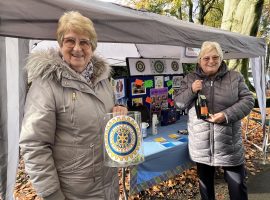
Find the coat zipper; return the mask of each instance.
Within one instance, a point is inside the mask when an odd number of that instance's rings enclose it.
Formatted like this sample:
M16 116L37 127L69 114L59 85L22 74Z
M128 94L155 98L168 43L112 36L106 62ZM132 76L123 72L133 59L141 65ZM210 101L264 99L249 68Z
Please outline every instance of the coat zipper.
M210 145L211 143L210 150L211 155L210 157L211 161L210 159L210 163L212 163L212 159L214 154L214 125L210 123ZM211 106L211 113L213 114L214 109L213 108L213 103L214 97L213 92L214 94L213 80L211 80L210 83L210 90Z
M100 125L100 127L103 127L103 124L101 120L101 117L98 111L98 107L96 105L95 110L96 114L98 121L98 122ZM95 164L93 161L93 174L95 174ZM101 138L103 137L98 135L98 140L103 139ZM95 152L93 152L93 156L95 156ZM94 183L95 181L95 175L94 177ZM104 175L103 177L103 183L104 181ZM92 89L95 90L95 87Z
M74 114L75 106L76 94L74 91L72 94L72 103L71 116L71 121L74 125Z
M96 181L95 178L95 147L93 143L91 146L92 148L93 146L93 152L92 150L93 156L93 171L92 169L93 175L93 181L95 182Z

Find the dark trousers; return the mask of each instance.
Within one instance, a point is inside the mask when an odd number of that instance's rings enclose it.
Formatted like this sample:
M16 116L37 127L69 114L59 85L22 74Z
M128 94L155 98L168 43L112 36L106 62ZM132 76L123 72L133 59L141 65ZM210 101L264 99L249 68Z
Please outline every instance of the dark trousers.
M222 167L224 171L224 178L228 185L229 194L230 196L230 200L248 200L247 189L246 182L245 181L246 171L244 165L238 165L240 166L226 167ZM199 163L195 163L197 164L197 172L199 179L199 183L201 198L203 200L215 200L214 180L215 172L215 167Z

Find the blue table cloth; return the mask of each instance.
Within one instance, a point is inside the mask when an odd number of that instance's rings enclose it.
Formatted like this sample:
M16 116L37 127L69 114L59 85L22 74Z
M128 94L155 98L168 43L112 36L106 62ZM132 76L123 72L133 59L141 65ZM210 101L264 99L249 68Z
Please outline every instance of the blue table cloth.
M188 135L180 135L180 138L174 139L168 136L171 134L177 134L179 130L185 130L187 127L187 116L181 116L180 120L179 120L174 124L166 126L158 126L158 135L151 135L151 128L149 128L148 133L148 137L144 138L143 144L145 160L144 162L136 166L130 166L130 195L132 195L151 187L171 178L189 168L194 165L190 159L188 149ZM161 138L167 140L163 142L156 142L157 138Z

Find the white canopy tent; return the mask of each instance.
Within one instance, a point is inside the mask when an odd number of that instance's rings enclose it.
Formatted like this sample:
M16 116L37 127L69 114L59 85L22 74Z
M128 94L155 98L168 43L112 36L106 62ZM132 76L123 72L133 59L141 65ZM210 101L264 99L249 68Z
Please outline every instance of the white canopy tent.
M98 42L97 48L95 53L100 55L106 58L108 62L112 65L126 65L126 57L147 58L175 58L180 59L181 63L197 63L197 57L195 56L189 57L185 56L186 48L181 46L162 45L150 44L145 44L123 43L110 43ZM43 40L30 40L30 51L33 51L41 49L52 48L59 48L59 44L55 41Z
M0 25L1 23L0 35L5 36L15 36L20 38L41 39L55 39L55 32L57 25L58 18L62 15L64 11L71 10L78 10L84 15L90 18L94 22L99 41L105 42L116 43L153 44L199 48L204 40L213 40L219 42L226 55L229 54L230 58L241 58L265 56L265 44L264 39L247 36L231 32L213 28L178 20L171 17L163 16L152 13L135 10L118 5L94 0L90 1L84 0L44 0L40 1L32 0L25 0L19 1L15 0L3 1L0 1Z
M243 35L209 27L181 21L170 17L135 10L111 3L107 3L94 0L89 1L85 0L42 0L38 1L34 0L23 0L19 1L15 0L0 0L0 49L0 164L0 192L3 199L13 199L13 187L15 182L18 157L18 143L22 113L26 89L26 77L22 69L25 63L25 59L29 51L29 39L50 40L55 40L55 33L58 19L66 10L78 10L84 15L93 20L98 36L100 53L105 57L122 60L128 53L148 58L174 57L182 59L182 62L194 62L194 58L185 57L184 54L186 47L199 48L204 41L210 40L219 42L223 50L225 58L253 58L251 62L253 68L256 72L256 91L261 93L259 103L263 113L264 112L265 104L263 61L265 54L265 43L263 39ZM116 45L119 51L115 51Z

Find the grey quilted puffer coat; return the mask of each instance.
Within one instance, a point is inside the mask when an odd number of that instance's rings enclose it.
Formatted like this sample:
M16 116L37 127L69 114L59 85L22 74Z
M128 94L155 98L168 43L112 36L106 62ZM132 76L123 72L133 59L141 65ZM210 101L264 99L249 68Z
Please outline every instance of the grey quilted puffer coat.
M193 161L213 166L236 166L242 164L244 161L244 147L242 142L241 127L241 119L249 114L254 105L254 99L252 94L247 87L241 74L235 71L229 71L223 61L215 77L211 78L211 79L204 75L200 67L197 66L196 71L185 76L182 82L181 87L175 98L176 105L181 108L189 108L188 114L189 150L191 158ZM226 122L221 124L213 124L197 118L194 104L197 94L193 93L191 88L194 80L203 80L203 88L201 93L205 95L207 99L210 113L213 114L220 112L224 113L226 118Z
M38 194L46 200L114 200L119 199L118 178L117 169L103 166L103 139L102 135L103 119L105 113L111 112L114 105L113 91L108 79L111 69L101 58L93 57L92 62L94 67L93 71L94 75L91 83L87 83L84 78L71 69L62 59L56 50L47 50L33 53L30 56L26 67L32 84L28 93L25 107L25 111L20 139L20 145L25 164L26 171L29 175L32 183Z

